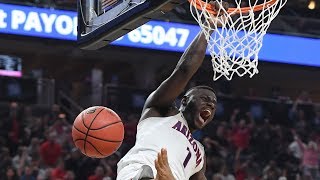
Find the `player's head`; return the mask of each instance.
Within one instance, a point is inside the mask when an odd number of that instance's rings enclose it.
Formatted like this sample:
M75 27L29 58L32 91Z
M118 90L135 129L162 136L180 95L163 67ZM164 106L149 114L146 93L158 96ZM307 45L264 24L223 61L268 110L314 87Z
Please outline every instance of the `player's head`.
M196 129L200 129L207 125L210 121L211 122L214 116L216 109L217 98L213 89L207 86L197 86L188 90L182 99L181 103L180 110L183 114L187 122L188 122L189 128L194 130Z

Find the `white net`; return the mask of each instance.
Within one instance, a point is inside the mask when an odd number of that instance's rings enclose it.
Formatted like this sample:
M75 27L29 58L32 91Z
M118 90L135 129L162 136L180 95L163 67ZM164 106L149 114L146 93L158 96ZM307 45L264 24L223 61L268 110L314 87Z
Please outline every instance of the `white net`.
M235 73L236 74L241 77L247 74L251 77L258 73L257 64L258 66L258 55L263 43L263 38L272 21L278 14L280 10L285 4L287 0L249 0L245 6L249 6L249 10L247 13L240 7L243 6L244 0L234 0L233 2L235 7L230 7L227 13L223 7L218 10L217 15L222 13L218 11L224 11L222 16L226 16L223 18L218 18L216 22L212 20L214 17L207 8L210 0L202 0L202 4L199 0L189 0L191 13L202 29L205 33L208 43L208 49L212 57L212 64L214 72L213 80L216 80L223 76L230 81ZM213 0L221 7L223 2L222 0ZM260 7L261 11L253 12L256 7ZM195 10L195 6L198 6L198 10ZM209 32L215 30L212 34Z

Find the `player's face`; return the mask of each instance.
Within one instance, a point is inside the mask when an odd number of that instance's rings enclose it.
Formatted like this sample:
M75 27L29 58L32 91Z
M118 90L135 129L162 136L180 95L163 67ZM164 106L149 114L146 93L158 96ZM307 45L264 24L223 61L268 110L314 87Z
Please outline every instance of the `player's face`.
M211 91L206 89L197 89L193 90L185 96L182 103L182 107L181 109L191 129L200 129L204 127L209 123L211 122L214 116L216 109L216 102L217 102L215 94Z

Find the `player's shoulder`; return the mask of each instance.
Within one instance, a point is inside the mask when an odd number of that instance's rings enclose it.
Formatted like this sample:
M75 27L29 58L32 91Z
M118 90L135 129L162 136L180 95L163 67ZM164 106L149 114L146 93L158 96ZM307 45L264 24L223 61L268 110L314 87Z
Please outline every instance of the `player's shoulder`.
M179 113L178 109L174 106L169 106L171 107L166 107L160 108L156 107L152 107L144 109L141 115L141 117L139 121L140 124L141 122L154 117L155 118L167 117L175 115Z

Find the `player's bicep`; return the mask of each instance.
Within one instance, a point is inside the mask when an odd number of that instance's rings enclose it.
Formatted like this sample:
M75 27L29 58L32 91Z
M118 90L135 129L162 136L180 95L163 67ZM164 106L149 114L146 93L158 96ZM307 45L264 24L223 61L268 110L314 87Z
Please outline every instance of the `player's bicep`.
M158 108L168 107L172 105L175 100L183 91L191 77L192 76L189 76L187 72L182 69L184 68L180 68L178 69L177 69L163 82L161 84L157 89L150 94L145 103L144 108L144 109L153 107Z

